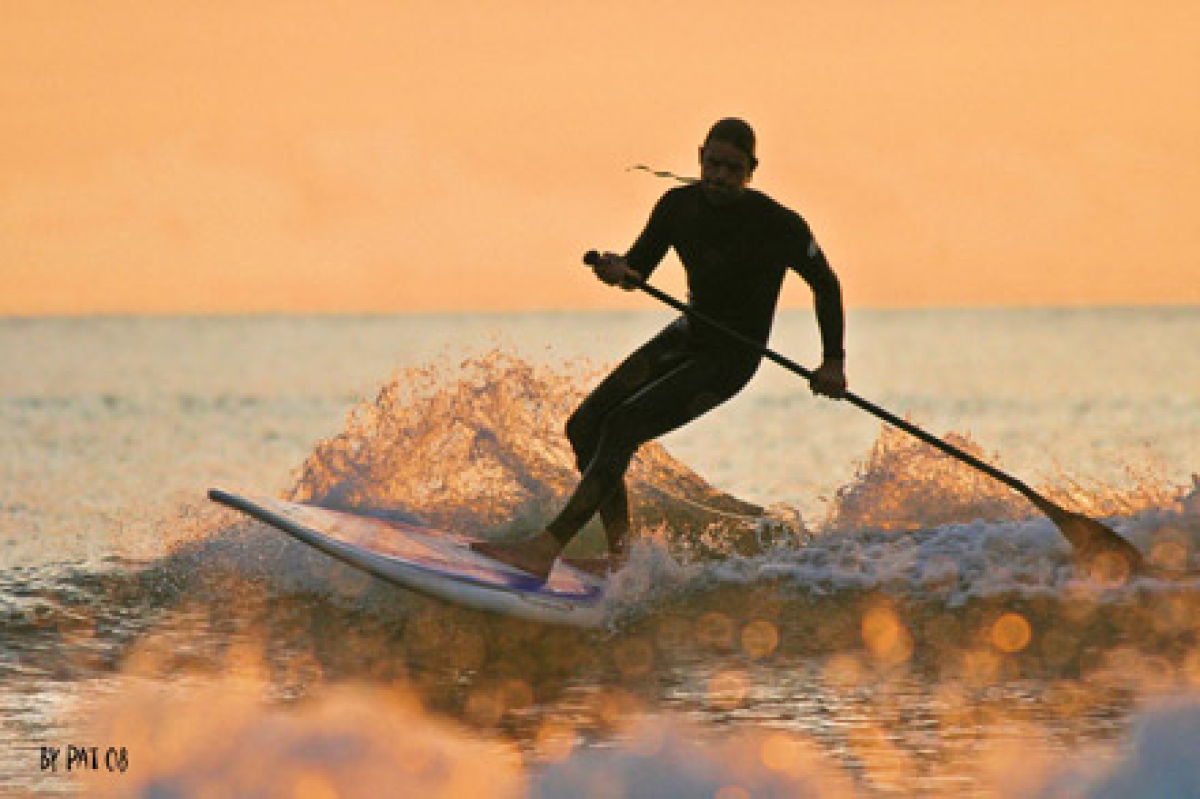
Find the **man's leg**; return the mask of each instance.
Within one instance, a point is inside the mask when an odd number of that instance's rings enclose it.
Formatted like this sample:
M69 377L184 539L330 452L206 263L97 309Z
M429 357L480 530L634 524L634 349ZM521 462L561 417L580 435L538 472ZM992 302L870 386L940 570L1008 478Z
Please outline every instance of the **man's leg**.
M573 413L566 424L566 434L575 454L577 467L582 475L595 456L607 420L612 411L652 383L669 373L687 359L686 337L679 323L673 323L629 356L595 388ZM605 531L610 553L621 554L630 526L628 495L622 478L599 504L598 511Z
M559 555L587 522L624 483L625 472L638 446L684 425L737 393L755 370L734 370L723 360L709 353L693 353L677 366L608 413L595 452L574 493L543 533L516 543L475 542L472 548L502 562L543 578L548 577Z
M690 355L677 366L624 401L607 415L594 453L576 490L563 509L547 526L547 531L564 547L598 510L615 511L609 502L621 502L626 526L615 549L621 549L628 522L627 500L624 487L624 476L633 455L641 444L659 437L692 421L736 394L752 376L757 361L734 363L713 353L701 352ZM614 543L610 535L610 550Z
M627 489L623 477L610 496L601 503L598 510L606 536L608 550L611 555L619 556L624 554L631 524Z
M691 353L678 365L631 396L607 414L593 456L572 496L544 532L529 540L513 544L479 543L472 548L496 559L544 578L548 576L556 559L583 526L623 485L624 475L638 446L681 426L710 410L736 394L752 376L756 362L739 367L713 352Z
M594 389L573 413L566 425L567 437L576 455L577 467L584 474L598 449L607 417L615 408L679 364L687 357L684 334L679 323L672 323L628 357ZM547 577L564 543L547 531L520 542L510 543L478 542L472 548L493 558L543 577ZM605 495L594 504L579 526L583 526L598 509L604 526L610 552L621 552L630 526L627 494L621 477L613 485L591 487Z

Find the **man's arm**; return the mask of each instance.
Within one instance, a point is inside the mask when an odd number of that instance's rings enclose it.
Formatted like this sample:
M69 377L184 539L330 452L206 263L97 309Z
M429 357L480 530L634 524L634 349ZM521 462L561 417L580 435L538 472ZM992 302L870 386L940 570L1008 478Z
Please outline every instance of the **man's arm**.
M837 398L843 395L847 387L844 365L845 359L844 339L845 319L841 288L839 281L805 223L801 220L806 247L795 266L796 271L806 280L813 292L815 309L822 345L823 359L810 381L810 388L814 393Z
M811 390L817 394L837 398L843 395L847 387L844 365L845 361L844 338L844 311L840 283L834 273L826 266L828 278L812 284L814 295L816 315L821 336L823 352L822 363L815 371L810 383Z
M644 229L625 256L610 252L603 252L592 266L598 279L610 285L617 285L627 290L633 290L639 282L647 279L664 257L670 245L668 220L670 196L669 192L658 201Z
M663 195L656 204L644 229L622 260L643 279L647 279L665 256L671 245L669 218L672 214L672 208L678 204L673 190Z

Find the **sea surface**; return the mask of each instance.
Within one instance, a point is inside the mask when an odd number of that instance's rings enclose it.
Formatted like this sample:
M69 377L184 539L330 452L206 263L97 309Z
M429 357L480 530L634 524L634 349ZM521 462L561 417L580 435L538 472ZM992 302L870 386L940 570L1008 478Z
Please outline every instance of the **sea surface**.
M1136 545L1159 570L1153 578L1091 573L1077 565L1057 529L1018 495L846 404L813 397L802 380L766 362L744 393L696 423L643 448L629 475L638 537L629 563L615 575L608 624L597 632L539 626L448 606L392 588L205 499L210 486L367 511L404 511L444 528L490 537L533 532L555 512L575 482L574 465L560 430L569 411L604 371L671 319L662 312L310 317L0 318L0 795L521 796L1200 796L1200 490L1200 308L857 310L848 319L848 374L854 391L1016 475L1064 506L1100 519ZM813 364L819 346L810 311L782 312L771 345L803 364ZM590 527L575 546L583 553L601 540Z

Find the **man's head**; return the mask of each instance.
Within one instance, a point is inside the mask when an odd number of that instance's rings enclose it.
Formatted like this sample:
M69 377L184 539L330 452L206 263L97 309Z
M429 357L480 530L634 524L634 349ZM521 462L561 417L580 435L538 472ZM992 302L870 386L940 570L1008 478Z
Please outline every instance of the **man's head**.
M715 204L722 205L732 203L741 197L757 165L755 154L755 135L752 128L742 120L734 118L725 118L713 125L700 148L701 184L707 198Z

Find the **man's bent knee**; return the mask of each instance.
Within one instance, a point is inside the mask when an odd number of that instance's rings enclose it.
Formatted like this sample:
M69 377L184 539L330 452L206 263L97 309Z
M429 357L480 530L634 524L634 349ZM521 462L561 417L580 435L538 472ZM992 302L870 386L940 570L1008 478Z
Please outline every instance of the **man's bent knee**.
M569 418L565 426L565 433L575 455L578 468L582 471L594 455L600 438L600 426L596 420L592 420L582 405Z

